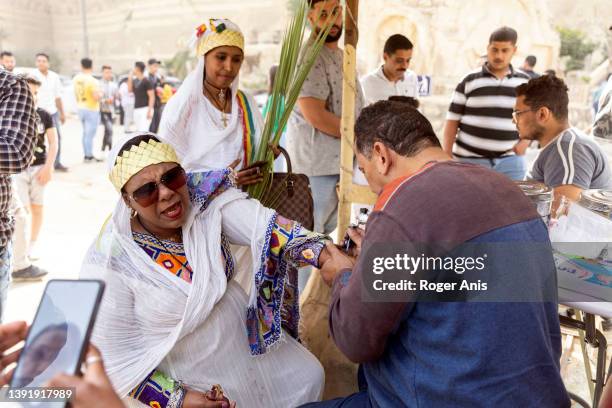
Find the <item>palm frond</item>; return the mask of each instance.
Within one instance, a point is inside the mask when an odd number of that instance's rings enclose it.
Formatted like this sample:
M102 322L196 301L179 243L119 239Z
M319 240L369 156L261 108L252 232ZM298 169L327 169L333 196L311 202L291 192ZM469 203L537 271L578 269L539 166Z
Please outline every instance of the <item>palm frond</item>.
M258 199L265 204L272 205L278 198L276 193L270 191L273 175L273 154L269 146L278 144L287 123L301 91L302 86L321 50L333 24L332 14L326 19L324 29L317 33L313 30L311 37L306 42L304 39L308 22L307 16L309 9L308 0L295 0L296 9L285 31L281 48L280 59L273 89L269 97L269 105L259 146L256 147L255 161L266 161L263 171L263 182L247 188L251 197ZM266 196L271 193L270 197Z

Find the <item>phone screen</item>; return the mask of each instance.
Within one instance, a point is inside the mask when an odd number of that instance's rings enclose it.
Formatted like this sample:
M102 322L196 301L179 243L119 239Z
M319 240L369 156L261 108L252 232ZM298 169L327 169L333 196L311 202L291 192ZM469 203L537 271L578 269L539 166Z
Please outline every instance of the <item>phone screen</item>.
M88 341L104 286L103 282L91 280L50 280L46 287L36 315L27 335L26 341L11 382L11 387L19 388L24 387L40 387L57 374L62 372L75 375L81 363L80 359Z

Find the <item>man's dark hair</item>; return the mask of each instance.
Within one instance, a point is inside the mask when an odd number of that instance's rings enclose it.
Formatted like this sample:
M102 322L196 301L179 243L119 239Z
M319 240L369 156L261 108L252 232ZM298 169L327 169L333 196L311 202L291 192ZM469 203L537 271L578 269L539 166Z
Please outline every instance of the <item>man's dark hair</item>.
M2 57L7 56L9 57L13 56L13 53L9 51L2 51L0 54L0 58L4 58Z
M525 61L531 68L535 67L537 60L536 56L532 55L528 55L525 59Z
M405 96L399 95L389 96L388 100L391 101L397 102L404 103L411 107L417 110L420 105L419 101L416 98L412 97Z
M309 0L309 7L312 9L316 4L320 2L324 1L326 0Z
M41 85L41 83L38 79L31 75L27 75L26 74L25 79L27 83L32 85L39 86Z
M493 42L510 42L514 45L516 45L518 39L518 35L516 31L512 28L505 26L494 31L490 36L489 41L489 45Z
M88 58L82 58L81 61L81 67L84 69L91 69L93 65L92 59Z
M113 68L109 65L104 65L100 68L102 68L102 70L106 70L106 69L110 70Z
M44 57L48 60L46 61L50 61L50 58L48 54L41 52L40 52L35 55L36 58L40 56Z
M549 69L545 71L544 75L552 76L555 77L556 75L556 71L553 69Z
M384 46L384 53L390 55L394 53L398 50L412 50L413 46L412 42L406 37L400 34L394 34L387 39Z
M142 72L144 72L145 68L145 66L144 62L140 61L136 61L138 62L135 62L134 67L139 69Z
M521 95L525 97L524 101L531 109L536 110L542 107L548 108L557 120L566 120L568 117L568 106L569 102L568 93L568 88L562 79L555 76L548 75L544 75L540 77L532 79L528 82L521 85L516 88L517 97Z
M362 110L355 124L355 143L357 151L369 158L375 142L380 142L400 155L408 157L414 156L427 147L441 147L440 143L429 121L419 112L405 103L392 101L379 101Z

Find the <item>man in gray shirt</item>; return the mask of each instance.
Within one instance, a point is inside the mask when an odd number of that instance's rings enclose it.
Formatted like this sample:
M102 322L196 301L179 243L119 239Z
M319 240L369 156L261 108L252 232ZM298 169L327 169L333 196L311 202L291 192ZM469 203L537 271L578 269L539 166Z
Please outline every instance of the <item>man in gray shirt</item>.
M309 177L314 199L314 211L315 231L328 234L336 228L338 201L336 186L339 180L340 160L340 119L342 111L342 85L343 51L337 46L342 32L342 9L339 0L309 0L310 10L308 16L311 25L316 32L320 32L330 15L335 17L334 24L318 57L304 83L296 106L290 119L287 131L287 148L292 159L293 171L305 174ZM363 95L357 82L358 92L356 106L358 113L363 105Z
M544 75L518 87L513 119L519 132L521 139L537 140L542 148L528 177L554 188L555 208L558 204L558 199L562 195L573 201L577 201L582 191L588 189L612 188L612 172L610 164L604 152L595 141L576 128L570 127L568 120L568 89L562 79L548 75Z

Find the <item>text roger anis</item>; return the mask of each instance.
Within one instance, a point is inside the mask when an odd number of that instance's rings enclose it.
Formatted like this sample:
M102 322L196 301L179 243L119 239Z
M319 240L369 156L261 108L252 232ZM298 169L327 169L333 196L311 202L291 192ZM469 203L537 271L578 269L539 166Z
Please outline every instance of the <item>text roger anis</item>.
M413 276L417 271L451 271L460 275L470 271L482 271L485 267L486 254L480 257L429 257L422 254L416 257L405 254L398 254L393 257L379 257L373 258L372 272L376 275L380 275L387 271L393 270L406 272ZM487 291L487 283L480 280L473 282L463 280L459 282L431 282L426 279L412 280L407 279L391 282L387 282L382 279L374 279L372 288L377 291L430 291L434 292L456 291Z

